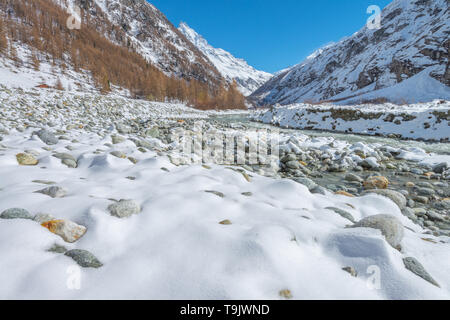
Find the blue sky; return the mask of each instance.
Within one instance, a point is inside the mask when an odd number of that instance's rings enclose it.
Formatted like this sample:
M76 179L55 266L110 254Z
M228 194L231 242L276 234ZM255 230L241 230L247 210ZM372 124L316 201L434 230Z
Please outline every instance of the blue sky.
M369 16L366 12L369 5L377 5L382 9L392 0L282 0L278 1L270 0L150 0L150 2L163 12L176 27L181 21L185 22L208 40L211 45L225 49L237 57L247 60L249 64L256 68L273 73L300 62L316 49L328 43L336 41L357 31L365 24Z

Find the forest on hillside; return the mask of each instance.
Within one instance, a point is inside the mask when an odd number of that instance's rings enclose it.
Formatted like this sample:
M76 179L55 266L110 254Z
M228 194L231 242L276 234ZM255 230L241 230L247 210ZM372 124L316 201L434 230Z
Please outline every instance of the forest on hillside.
M0 0L0 54L12 59L18 67L22 62L17 53L17 46L26 46L32 49L31 59L34 69L39 70L41 61L46 61L65 70L69 64L77 72L84 70L90 72L97 88L105 93L111 91L111 85L118 86L129 90L134 97L139 97L157 101L181 101L200 109L238 109L245 108L245 97L238 91L236 83L229 85L224 82L218 83L203 83L194 79L184 79L173 76L168 76L151 64L138 54L125 33L117 26L110 23L99 27L94 18L87 12L81 11L82 27L78 29L70 30L66 25L68 14L63 8L52 1L46 0Z

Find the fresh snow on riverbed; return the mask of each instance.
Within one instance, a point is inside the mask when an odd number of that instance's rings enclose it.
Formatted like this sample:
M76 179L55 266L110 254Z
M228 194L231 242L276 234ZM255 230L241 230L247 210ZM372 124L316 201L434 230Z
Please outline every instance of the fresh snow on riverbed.
M68 219L87 227L87 234L74 244L68 244L32 220L0 220L1 298L34 298L45 299L88 298L219 299L278 299L280 290L289 289L294 298L397 299L450 298L450 277L447 270L450 256L449 238L436 239L437 244L424 241L419 228L401 214L399 208L388 199L373 195L355 199L333 195L312 195L304 186L288 180L276 180L254 175L250 183L239 173L215 165L209 170L199 165L175 167L164 157L157 157L155 151L140 155L129 141L113 147L141 160L135 165L126 159L118 159L107 153L98 155L92 153L98 148L110 150L102 145L111 139L75 131L67 133L68 138L81 141L72 145L80 157L78 169L69 169L41 148L45 145L37 138L30 138L33 128L21 133L13 131L2 143L10 147L0 158L1 191L0 196L1 210L13 207L23 207L33 214L48 213L60 219ZM402 253L389 246L379 231L372 229L345 229L349 222L326 207L338 207L350 212L356 220L372 215L386 213L396 216L406 227ZM98 269L81 269L81 290L69 290L67 284L74 261L63 255L46 251L56 243L65 247L89 250L105 265ZM107 199L134 199L142 206L142 212L127 219L112 217L106 209L113 202ZM405 269L401 259L407 255L419 259L442 288L437 288ZM49 180L68 190L66 198L54 199L34 192L44 187L33 180ZM22 168L16 162L15 153L30 149L39 151L39 166ZM367 284L374 265L380 267L381 287L378 291ZM341 269L351 265L358 273L357 279ZM53 148L64 153L67 142L63 141ZM212 190L224 193L222 198L205 190ZM232 225L218 224L228 218ZM252 192L253 196L243 196L243 192Z
M291 180L266 177L250 171L238 172L238 167L190 165L174 166L168 157L175 146L134 129L132 125L149 119L175 124L183 117L204 119L214 112L202 113L180 105L153 103L113 96L105 97L93 94L81 95L36 90L21 92L4 90L1 94L0 189L0 213L9 208L24 208L33 216L42 213L49 214L57 220L69 220L88 229L77 242L69 243L36 222L28 219L0 219L0 299L317 299L450 299L450 275L447 270L450 259L450 237L431 235L403 215L397 205L387 198L372 194L361 197L348 197L331 193L313 194L303 185ZM343 209L356 220L379 214L388 214L397 218L405 227L400 251L390 246L378 229L346 227L352 223L329 207ZM281 149L314 147L330 154L344 148L357 148L369 155L375 151L375 146L361 143L353 145L330 138L314 138L298 134L281 137ZM48 252L56 244L71 249L89 250L101 263L101 268L78 268L74 260L62 253ZM122 199L131 199L140 207L137 213L125 218L114 217L108 207ZM406 269L402 259L407 257L415 257L440 286L435 286ZM44 127L58 137L56 144L47 144L34 133ZM20 166L15 156L25 151L39 162L36 166ZM66 191L65 196L54 198L36 191L56 185ZM70 168L56 156L69 153L76 161L77 168ZM358 274L354 277L342 269L350 266ZM420 150L411 150L405 156L420 155ZM79 286L72 284L79 271Z

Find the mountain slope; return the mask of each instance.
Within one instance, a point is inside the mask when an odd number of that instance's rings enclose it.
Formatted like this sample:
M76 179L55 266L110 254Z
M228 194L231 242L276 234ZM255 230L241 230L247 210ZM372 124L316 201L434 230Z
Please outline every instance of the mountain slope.
M229 86L211 63L209 67L197 61L208 61L182 34L175 30L186 49L179 51L170 50L173 45L166 39L168 33L153 31L154 44L158 49L153 52L159 59L157 64L141 53L141 43L127 34L125 30L129 31L125 25L118 26L115 22L110 22L109 17L118 11L105 12L92 0L49 1L45 0L0 0L0 70L0 83L9 86L12 82L22 87L30 87L38 85L53 86L61 90L77 87L77 89L91 89L107 93L117 89L128 95L160 101L181 101L200 108L245 108L244 98L234 86ZM68 28L69 11L73 12L76 4L83 8L79 14L80 28ZM133 5L139 4L143 5L141 18L146 16L147 9L157 13L151 6L141 1L109 0L108 5L129 3ZM134 27L139 23L126 13L129 7L120 9L122 21L133 21ZM148 18L147 23L155 23L161 26L163 22ZM162 65L167 62L167 70L161 71ZM158 50L164 51L167 56L160 56ZM9 80L14 73L16 80ZM183 65L184 59L191 59ZM158 46L163 43L164 49Z
M235 80L239 89L244 95L248 96L272 77L272 75L263 71L259 71L248 65L245 60L236 58L231 54L225 50L212 47L205 39L185 23L181 23L179 29L189 41L193 43L214 65L225 79L230 83Z
M382 28L378 30L370 30L366 26L354 35L320 49L301 63L277 75L255 92L250 98L261 105L279 103L284 105L297 102L317 101L355 101L364 94L371 93L371 98L383 98L383 92L376 93L378 90L394 86L426 70L428 79L433 78L439 81L442 90L449 90L450 81L449 60L450 42L449 5L448 0L395 0L382 11ZM411 88L401 87L409 90L396 92L393 102L418 102L424 99L443 98L439 96L411 96Z
M144 0L71 0L71 4L78 6L89 13L98 20L100 24L111 23L125 33L135 50L166 74L189 80L193 79L215 85L219 85L225 82L221 75L210 61L190 42L168 20L156 7Z

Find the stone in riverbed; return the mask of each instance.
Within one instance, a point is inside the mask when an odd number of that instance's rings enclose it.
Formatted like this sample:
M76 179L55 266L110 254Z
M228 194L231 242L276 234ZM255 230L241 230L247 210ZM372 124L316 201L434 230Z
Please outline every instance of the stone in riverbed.
M65 241L71 243L75 242L79 239L86 233L87 229L86 227L77 224L71 221L67 220L51 220L43 223L40 225L46 228L51 232L61 237Z
M52 133L49 131L45 129L41 129L41 130L36 132L36 134L45 144L50 145L54 145L58 143L59 141L57 137Z
M56 244L55 243L52 247L47 250L48 252L57 253L64 253L68 251L66 247Z
M285 163L286 167L290 169L299 169L300 167L300 163L297 161L289 161Z
M416 196L412 199L415 201L423 204L428 204L429 202L429 201L428 197L422 196Z
M49 185L56 184L56 182L45 180L34 180L32 181L33 183L42 184Z
M121 134L127 134L132 133L132 129L128 126L121 123L117 123L116 126L117 131Z
M145 135L153 138L158 138L160 136L160 132L158 127L153 127L151 128L150 128L145 131Z
M47 195L53 198L62 198L66 196L67 194L67 190L61 187L53 186L40 190L39 190L34 193L39 193Z
M118 151L112 151L114 152L110 152L110 154L118 158L122 159L126 159L126 154L122 153L124 152Z
M112 215L119 218L124 218L129 217L132 215L137 214L141 212L141 208L137 202L133 200L125 200L123 199L118 202L112 204L107 208L111 215Z
M318 185L309 191L313 194L317 194L326 195L327 190L323 187Z
M351 276L356 277L358 276L356 275L358 275L356 270L352 267L345 267L343 268L342 269L342 270L348 272Z
M391 215L381 214L367 217L361 220L352 226L354 228L360 228L358 227L367 228L371 228L380 230L384 236L387 242L394 248L398 248L404 236L404 228L401 222L395 217Z
M408 257L403 259L404 264L406 268L407 269L413 273L427 281L432 284L438 287L440 287L440 285L435 281L418 260L412 257Z
M445 162L443 163L441 163L433 167L433 169L432 169L434 173L442 174L448 167L447 163Z
M137 158L132 157L128 157L128 160L134 164L136 164L140 161L136 159Z
M366 195L371 193L381 195L390 199L395 203L397 204L397 205L400 209L404 209L406 207L407 201L406 197L402 194L399 192L392 190L388 189L384 190L379 189L375 189L373 190L365 191L360 195Z
M344 179L347 181L354 182L358 182L362 183L364 180L360 177L357 175L352 173L348 173L345 177Z
M335 192L336 195L340 195L350 197L355 197L354 195L344 190L339 190Z
M435 194L436 192L432 188L428 188L424 187L422 188L418 188L417 190L417 194L421 196L431 196Z
M369 177L365 182L364 180L363 185L366 190L379 189L387 189L387 188L389 185L389 181L386 177L382 176L372 176L374 177Z
M342 217L354 223L356 222L353 216L348 212L342 209L341 209L334 207L328 207L324 209L333 211L338 214Z
M27 210L20 208L11 208L4 211L0 214L0 218L3 219L26 219L30 220L34 218L33 217Z
M279 292L280 297L284 298L285 299L292 299L293 297L291 291L287 289L284 289Z
M93 254L85 250L75 249L66 252L65 255L73 259L79 265L82 267L87 268L99 268L103 266L103 265Z
M34 166L38 164L39 162L34 156L28 153L20 153L16 155L17 162L21 165L26 166Z
M360 166L366 169L375 169L379 168L379 165L376 158L374 157L370 157L365 159L360 163Z
M112 139L112 143L115 144L119 144L125 142L126 140L125 138L120 136L114 135L110 138Z
M318 186L315 182L308 178L304 177L300 177L295 179L294 180L294 181L307 187L310 191Z
M33 220L42 225L44 223L49 221L56 220L52 215L43 213L39 213L34 216Z
M206 193L210 193L222 198L223 198L226 196L222 193L217 191L211 190L205 190Z
M70 168L77 168L77 162L72 160L73 159L64 159L60 162Z
M65 153L57 153L52 156L54 157L61 160L68 159L69 159L75 162L77 161L71 154Z
M411 188L415 187L415 184L412 182L406 182L405 185L406 187Z
M426 214L431 220L436 221L444 222L445 221L443 216L435 212L430 210L431 211L427 211Z

